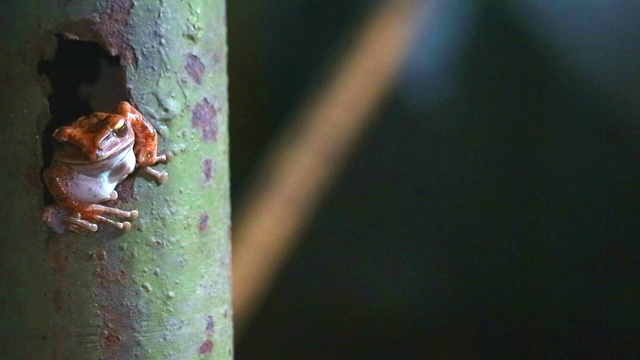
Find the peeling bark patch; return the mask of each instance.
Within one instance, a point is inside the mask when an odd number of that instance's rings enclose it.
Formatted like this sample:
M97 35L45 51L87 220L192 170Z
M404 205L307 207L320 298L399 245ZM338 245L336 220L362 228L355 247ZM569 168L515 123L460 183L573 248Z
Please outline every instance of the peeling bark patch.
M53 241L49 244L48 263L53 270L55 286L52 296L52 300L54 305L54 311L56 321L59 325L49 334L54 340L53 359L57 360L66 359L68 356L68 352L66 339L70 336L71 332L67 324L64 320L72 311L70 303L71 294L70 285L67 272L69 269L70 255L74 250L71 245L63 241Z
M131 300L134 296L131 290L131 275L125 270L126 262L118 255L117 242L110 242L98 248L91 256L94 269L93 275L97 280L99 285L95 292L95 297L98 308L98 315L101 322L100 326L101 334L101 353L104 359L130 358L137 350L135 339L137 330L133 320L140 317L139 311Z
M107 261L107 252L106 248L102 248L93 255L95 265L94 274L99 280L101 286L109 286L119 284L125 284L127 277L127 273L122 269L116 269L112 270L108 268Z
M216 141L218 132L217 115L217 111L213 104L209 103L208 99L205 97L201 103L196 104L192 114L192 125L196 128L201 129L203 138L206 142L212 142Z
M98 14L96 23L94 27L97 32L103 37L105 47L114 55L118 55L121 57L122 65L126 65L137 64L137 57L134 49L125 33L125 29L128 24L129 18L135 5L133 0L111 0L107 11Z
M204 214L201 214L199 225L199 230L200 232L204 232L208 230L209 226L208 222L209 220L209 215L206 213L202 213Z
M104 342L108 344L109 346L114 347L112 346L117 346L122 340L120 336L113 334L109 332L106 332L105 336L104 334Z
M121 358L126 358L135 351L135 345L134 338L135 330L131 324L132 320L128 319L129 316L135 316L135 313L131 312L128 306L121 306L112 304L100 306L99 312L102 322L102 330L101 337L102 349L104 358L112 359Z
M211 183L212 182L213 168L213 159L208 158L204 160L204 168L205 184Z
M61 34L66 38L72 40L90 41L98 43L113 56L120 55L120 64L124 66L137 64L138 60L135 49L131 44L125 30L128 24L131 13L135 5L133 0L109 0L107 9L97 14L90 18L86 18L64 22L55 32Z
M193 54L189 54L185 66L186 71L193 81L199 85L202 83L202 78L206 68L204 64L199 57Z

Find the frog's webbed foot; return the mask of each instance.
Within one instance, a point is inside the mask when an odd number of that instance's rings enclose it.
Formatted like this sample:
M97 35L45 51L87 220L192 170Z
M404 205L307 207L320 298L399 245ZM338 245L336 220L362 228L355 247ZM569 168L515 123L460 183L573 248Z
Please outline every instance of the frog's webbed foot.
M138 216L138 210L126 211L97 204L82 204L70 209L60 205L54 205L46 207L42 215L42 220L57 233L62 234L67 230L80 233L91 232L96 232L98 229L98 223L105 223L110 225L125 232L131 229L131 224L129 221L119 222L108 218L102 215L109 214L130 220L135 220Z

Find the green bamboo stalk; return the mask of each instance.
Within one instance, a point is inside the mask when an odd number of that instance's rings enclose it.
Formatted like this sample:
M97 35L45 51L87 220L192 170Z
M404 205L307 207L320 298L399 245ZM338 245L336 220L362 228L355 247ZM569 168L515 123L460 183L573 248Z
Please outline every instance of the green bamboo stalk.
M0 143L4 154L0 171L0 359L54 359L58 360L127 359L232 359L232 319L230 287L230 211L229 194L225 6L223 0L148 1L118 0L67 1L51 0L10 0L0 2L0 54ZM170 179L160 187L148 177L137 176L121 189L119 208L139 210L140 217L127 234L106 228L93 235L53 234L40 221L40 212L45 204L39 173L43 167L41 137L51 117L47 98L52 90L46 77L37 71L40 61L54 57L57 41L55 33L73 39L97 42L113 55L118 55L125 70L128 99L153 123L161 136L160 149L176 155L166 167Z

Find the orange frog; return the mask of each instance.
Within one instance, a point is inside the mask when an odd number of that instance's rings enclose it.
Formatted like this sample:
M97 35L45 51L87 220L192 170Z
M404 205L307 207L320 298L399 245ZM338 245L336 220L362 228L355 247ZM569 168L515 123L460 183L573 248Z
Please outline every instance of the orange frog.
M159 183L164 183L168 176L166 172L154 170L150 166L171 160L171 154L157 155L157 132L149 122L134 108L128 102L120 102L116 114L102 113L98 112L78 119L70 125L58 128L53 134L54 144L56 149L52 165L43 172L45 183L58 204L45 207L42 214L42 220L57 233L63 233L67 230L78 232L98 231L98 223L105 223L127 232L132 227L129 221L118 222L104 216L111 215L133 221L138 215L138 210L126 211L98 204L107 201L117 199L118 195L114 188L138 167L155 177Z

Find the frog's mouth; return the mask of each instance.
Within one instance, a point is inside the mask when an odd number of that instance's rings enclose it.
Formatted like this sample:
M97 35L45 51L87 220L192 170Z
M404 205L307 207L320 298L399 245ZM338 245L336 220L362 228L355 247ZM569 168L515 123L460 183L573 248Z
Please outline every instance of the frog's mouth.
M110 161L115 158L120 154L126 153L128 149L133 148L133 139L128 142L121 142L114 146L103 148L99 148L94 152L89 154L84 151L78 146L69 142L62 143L58 142L55 143L57 160L63 163L71 165L82 165L97 164Z

